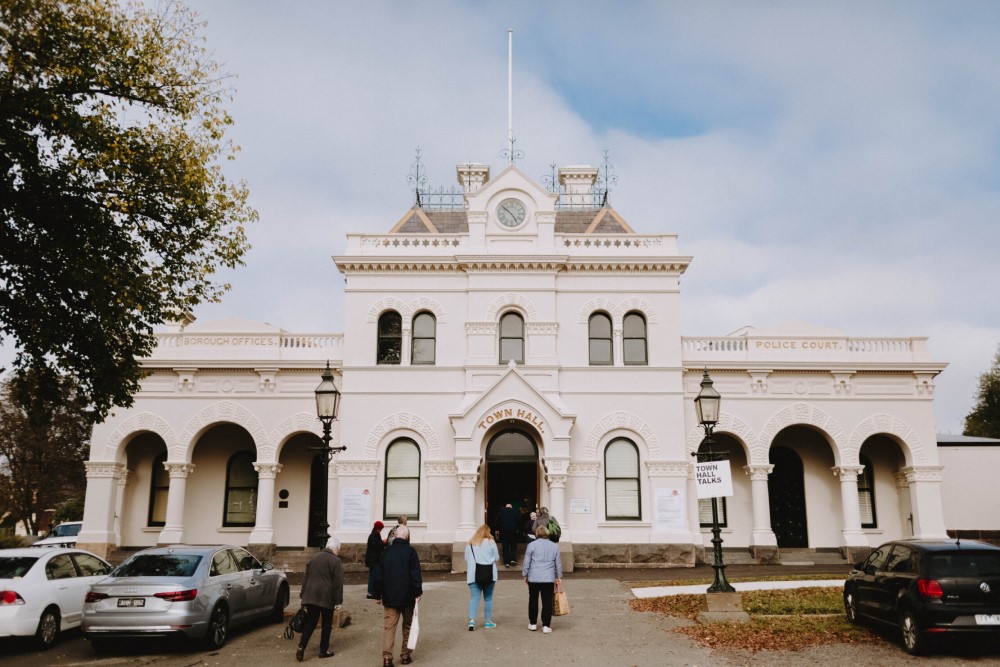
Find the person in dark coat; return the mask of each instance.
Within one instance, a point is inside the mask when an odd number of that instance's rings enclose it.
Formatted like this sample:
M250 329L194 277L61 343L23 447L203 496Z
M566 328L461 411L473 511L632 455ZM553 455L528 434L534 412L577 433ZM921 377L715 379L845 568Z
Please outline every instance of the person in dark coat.
M381 561L382 555L385 549L385 543L382 539L381 534L384 524L380 521L375 521L372 531L368 538L365 556L365 564L369 569L369 574L367 594L368 599L374 599L373 586L374 572L376 567Z
M422 595L422 582L419 559L416 552L410 544L410 534L407 525L399 525L396 529L394 541L385 549L381 564L377 567L374 584L375 598L381 601L383 608L384 625L382 650L384 667L393 667L393 653L397 625L402 617L402 647L400 656L402 664L410 664L412 660L411 650L407 647L415 605Z
M519 526L519 515L509 502L500 511L497 516L495 524L499 539L501 541L503 550L503 559L505 567L516 564L517 552L517 541Z
M330 538L326 547L313 556L306 566L300 596L302 605L306 608L307 614L296 654L296 660L301 662L304 658L304 651L321 615L322 617L319 658L334 657L334 651L330 649L330 639L333 622L333 610L343 604L343 568L338 556L341 544L337 538Z

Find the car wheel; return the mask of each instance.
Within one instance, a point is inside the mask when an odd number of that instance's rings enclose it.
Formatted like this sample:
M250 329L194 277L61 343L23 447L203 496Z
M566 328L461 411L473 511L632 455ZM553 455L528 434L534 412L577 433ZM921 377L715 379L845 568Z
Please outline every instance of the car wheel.
M274 623L279 623L283 621L284 617L284 609L288 604L290 596L288 586L283 584L280 587L277 594L272 612L270 616L270 621Z
M54 607L49 607L42 612L36 632L35 637L37 645L43 650L52 647L55 643L58 637L60 625L60 615L58 609Z
M922 635L916 618L912 610L906 609L901 612L899 625L903 647L910 655L921 655L925 652L926 646L926 640Z
M859 624L860 622L858 614L858 605L856 595L854 591L846 591L844 594L844 602L846 617L848 622L855 625Z
M205 638L205 643L209 649L219 649L224 645L228 637L229 612L225 605L219 604L213 609L209 620L208 627Z

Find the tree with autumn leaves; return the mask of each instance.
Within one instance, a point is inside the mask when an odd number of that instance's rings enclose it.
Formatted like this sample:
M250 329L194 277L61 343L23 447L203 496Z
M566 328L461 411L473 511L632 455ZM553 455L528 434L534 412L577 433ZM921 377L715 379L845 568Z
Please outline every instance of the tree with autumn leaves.
M0 5L0 336L15 345L14 374L33 379L32 411L57 415L63 378L72 377L81 408L93 420L102 420L113 406L130 406L142 375L141 359L153 352L155 326L206 301L216 300L229 286L216 281L218 269L240 265L248 245L244 226L256 220L245 184L227 181L220 166L237 151L224 135L233 121L222 106L231 94L226 77L207 54L197 18L181 4L171 1L155 11L138 5L121 6L112 0L1 0Z

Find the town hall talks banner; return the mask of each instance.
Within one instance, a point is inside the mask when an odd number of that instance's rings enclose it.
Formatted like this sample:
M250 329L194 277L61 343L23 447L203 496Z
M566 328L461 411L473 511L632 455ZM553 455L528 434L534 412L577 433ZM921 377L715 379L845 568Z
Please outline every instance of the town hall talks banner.
M702 499L733 496L731 469L729 460L695 463L697 490L698 500Z

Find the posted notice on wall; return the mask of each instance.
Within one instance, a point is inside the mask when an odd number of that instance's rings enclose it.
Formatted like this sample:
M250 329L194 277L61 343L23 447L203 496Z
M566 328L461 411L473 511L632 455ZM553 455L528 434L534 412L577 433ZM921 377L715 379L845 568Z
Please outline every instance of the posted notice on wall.
M695 463L697 494L698 499L718 497L729 497L733 496L731 469L729 460Z
M684 490L679 488L656 488L655 493L655 530L663 532L685 532L688 528L686 506L684 498Z
M570 510L570 514L591 514L591 503L589 498L571 498L569 504Z
M340 493L340 518L338 529L345 530L355 530L370 531L372 524L371 516L372 500L372 494L369 488L341 488Z

